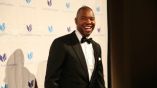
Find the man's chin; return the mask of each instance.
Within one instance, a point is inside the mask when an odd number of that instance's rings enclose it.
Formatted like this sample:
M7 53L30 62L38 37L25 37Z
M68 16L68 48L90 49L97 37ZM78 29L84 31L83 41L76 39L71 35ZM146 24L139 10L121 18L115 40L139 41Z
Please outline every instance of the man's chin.
M86 32L85 35L86 37L91 36L89 35L93 32L89 31L91 32Z

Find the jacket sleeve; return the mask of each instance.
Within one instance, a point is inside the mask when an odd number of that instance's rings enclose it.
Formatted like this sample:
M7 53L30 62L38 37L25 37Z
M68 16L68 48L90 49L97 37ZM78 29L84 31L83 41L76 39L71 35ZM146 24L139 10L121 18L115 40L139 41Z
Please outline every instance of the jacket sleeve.
M46 87L44 88L59 88L60 75L61 75L62 70L62 66L64 62L65 51L64 48L63 43L60 42L59 39L55 39L57 40L54 40L50 48L48 59L46 73L44 86Z

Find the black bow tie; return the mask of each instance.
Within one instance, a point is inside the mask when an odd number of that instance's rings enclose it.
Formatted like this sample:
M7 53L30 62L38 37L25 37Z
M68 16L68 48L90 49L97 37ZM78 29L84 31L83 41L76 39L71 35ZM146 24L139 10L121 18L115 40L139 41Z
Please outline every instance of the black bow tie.
M92 38L86 39L88 38L84 37L81 39L81 43L88 42L86 43L90 44L92 40Z

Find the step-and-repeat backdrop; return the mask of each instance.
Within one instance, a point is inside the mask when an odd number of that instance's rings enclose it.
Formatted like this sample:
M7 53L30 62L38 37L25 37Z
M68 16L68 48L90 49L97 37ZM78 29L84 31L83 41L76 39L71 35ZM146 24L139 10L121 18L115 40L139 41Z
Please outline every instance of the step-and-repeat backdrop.
M93 39L97 41L101 45L102 49L102 55L104 70L104 76L106 83L106 87L107 85L107 52L108 46L107 48L108 40L107 42L108 37L107 24L107 5L106 0L0 0L0 88L34 88L36 82L39 88L44 88L44 82L46 67L48 56L50 46L52 42L55 38L66 34L71 32L76 29L74 19L76 15L76 11L83 5L87 5L91 7L95 13L96 19L96 25L95 29L92 34Z

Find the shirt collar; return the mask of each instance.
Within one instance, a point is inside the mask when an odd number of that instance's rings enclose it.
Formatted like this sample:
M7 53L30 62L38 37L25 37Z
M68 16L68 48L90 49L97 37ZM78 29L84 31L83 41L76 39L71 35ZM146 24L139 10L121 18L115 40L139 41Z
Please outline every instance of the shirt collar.
M79 41L80 43L82 38L82 37L81 33L77 30L75 30L75 33ZM88 36L87 38L89 38Z
M81 41L82 36L81 33L77 30L75 30L75 33L79 41L80 43Z

